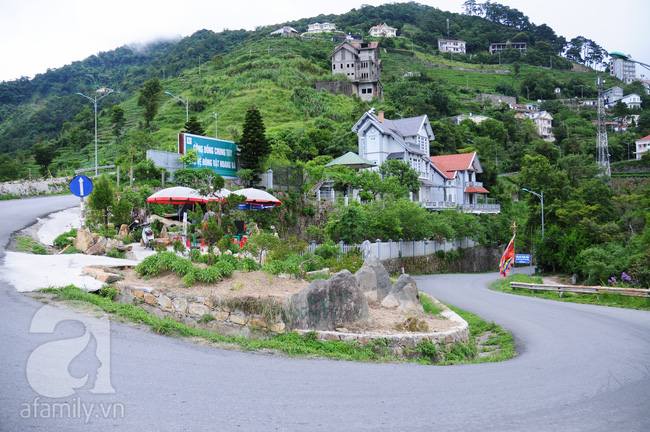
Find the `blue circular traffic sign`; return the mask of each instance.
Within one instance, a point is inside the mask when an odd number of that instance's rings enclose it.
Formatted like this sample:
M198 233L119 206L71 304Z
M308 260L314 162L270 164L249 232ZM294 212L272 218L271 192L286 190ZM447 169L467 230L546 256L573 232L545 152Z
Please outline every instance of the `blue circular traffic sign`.
M88 196L92 192L93 188L93 184L91 180L87 176L83 175L78 175L71 180L70 185L70 190L72 194L79 197L83 197Z

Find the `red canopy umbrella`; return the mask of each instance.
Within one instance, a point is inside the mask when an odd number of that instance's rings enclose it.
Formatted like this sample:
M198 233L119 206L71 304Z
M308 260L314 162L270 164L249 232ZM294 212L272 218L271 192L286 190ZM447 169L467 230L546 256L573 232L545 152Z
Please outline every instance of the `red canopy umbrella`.
M281 201L269 193L265 191L259 189L252 188L248 188L230 192L233 194L242 195L246 197L247 204L244 207L254 209L265 208L271 208L282 205Z
M151 203L168 204L180 205L185 204L199 203L202 204L207 202L208 198L199 194L199 192L192 188L180 186L176 186L160 190L147 198L147 202ZM212 199L218 199L217 197Z

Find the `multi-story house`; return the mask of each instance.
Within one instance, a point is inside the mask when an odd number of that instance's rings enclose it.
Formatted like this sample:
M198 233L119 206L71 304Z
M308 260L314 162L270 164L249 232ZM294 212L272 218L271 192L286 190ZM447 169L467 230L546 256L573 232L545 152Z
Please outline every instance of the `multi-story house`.
M605 105L615 105L617 101L621 99L624 95L623 88L619 86L615 86L609 89L604 90L602 94Z
M609 63L610 69L610 75L615 76L619 79L626 84L632 83L636 78L635 62L622 59L618 58L612 58Z
M458 40L438 39L438 48L440 52L445 53L449 52L453 53L464 54L466 53L466 41Z
M460 154L437 156L430 157L434 170L442 176L442 184L438 183L437 178L434 178L434 186L430 188L431 192L430 200L425 203L426 208L436 210L456 208L466 212L479 213L500 213L500 205L487 203L487 197L490 192L484 187L482 182L476 181L476 175L483 172L477 152Z
M397 28L390 27L386 23L371 27L369 31L370 36L375 37L396 37Z
M374 113L373 108L362 116L352 129L358 136L359 156L375 163L378 167L368 168L377 170L385 161L397 159L406 163L418 174L421 185L419 192L410 196L412 201L421 202L427 209L436 210L455 208L470 212L499 212L499 206L480 202L489 193L476 179L476 173L483 172L475 152L471 156L459 155L436 157L430 157L430 143L435 137L427 115L396 120L385 119L383 112Z
M636 158L637 159L641 159L644 153L650 151L650 135L647 136L635 142L636 148L635 154Z
M383 88L381 82L381 61L379 58L378 42L369 42L353 43L346 41L336 46L331 57L332 61L332 74L345 74L353 85L355 93L362 99L369 101L374 97L383 98Z
M636 93L631 93L611 102L608 102L605 104L606 108L611 108L615 106L618 102L622 102L626 104L628 108L632 109L641 107L641 96Z
M553 118L551 114L546 111L535 111L527 114L527 117L533 120L537 127L539 136L544 140L552 142L556 140L552 132L552 124Z
M336 25L332 23L324 22L326 23L317 23L309 24L307 33L322 33L327 32L336 31Z
M517 49L523 53L526 51L527 46L527 42L508 42L502 43L492 43L489 48L489 53L494 54L500 51L512 49Z

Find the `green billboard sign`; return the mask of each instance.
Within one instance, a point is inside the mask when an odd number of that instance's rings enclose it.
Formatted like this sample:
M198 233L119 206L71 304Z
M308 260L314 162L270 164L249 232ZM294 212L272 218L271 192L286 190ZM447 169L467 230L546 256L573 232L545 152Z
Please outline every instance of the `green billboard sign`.
M179 134L179 154L185 154L188 150L193 150L197 151L198 157L197 162L188 166L191 168L210 168L223 177L236 177L237 167L237 147L234 142L190 134Z

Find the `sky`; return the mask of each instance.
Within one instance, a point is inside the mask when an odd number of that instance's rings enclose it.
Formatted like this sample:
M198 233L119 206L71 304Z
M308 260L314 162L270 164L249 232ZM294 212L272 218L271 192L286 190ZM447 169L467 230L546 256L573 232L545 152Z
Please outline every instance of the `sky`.
M253 29L259 26L272 26L283 22L325 14L341 14L365 4L377 6L388 2L384 0L246 0L242 1L206 0L118 0L107 1L87 0L0 0L0 81L10 81L24 76L29 77L78 61L103 51L109 51L124 45L188 36L201 29L207 29L217 32L227 29ZM596 42L608 52L617 51L629 54L637 61L650 64L650 0L618 0L614 2L602 0L496 0L495 2L520 10L536 25L546 24L568 40L577 36L583 36ZM461 14L464 0L418 0L418 3ZM650 70L637 67L637 75L650 79Z

